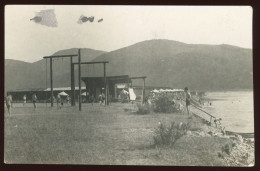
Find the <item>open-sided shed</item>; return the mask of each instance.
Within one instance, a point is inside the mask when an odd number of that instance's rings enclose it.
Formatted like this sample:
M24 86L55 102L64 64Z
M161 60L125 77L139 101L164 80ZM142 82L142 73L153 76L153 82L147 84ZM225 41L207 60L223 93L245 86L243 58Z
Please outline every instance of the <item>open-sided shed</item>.
M86 91L89 92L90 95L94 95L95 98L97 98L99 94L104 93L105 87L105 81L104 77L82 77L82 79L84 82L86 86ZM122 84L126 86L125 88L128 88L130 83L131 83L131 80L128 75L122 75L120 76L112 76L106 77L107 86L108 96L115 98L117 97L117 86L118 84Z

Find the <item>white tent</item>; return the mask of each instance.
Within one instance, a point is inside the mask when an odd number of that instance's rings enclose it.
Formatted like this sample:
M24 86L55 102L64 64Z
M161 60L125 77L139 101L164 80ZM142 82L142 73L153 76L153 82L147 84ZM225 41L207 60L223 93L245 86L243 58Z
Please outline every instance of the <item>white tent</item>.
M159 93L159 90L155 89L150 92Z
M185 90L181 89L158 89L160 90L155 89L150 92L156 93L169 92L182 92Z
M63 91L58 94L61 96L68 96L68 94Z
M87 92L85 92L80 95L85 96L87 95Z

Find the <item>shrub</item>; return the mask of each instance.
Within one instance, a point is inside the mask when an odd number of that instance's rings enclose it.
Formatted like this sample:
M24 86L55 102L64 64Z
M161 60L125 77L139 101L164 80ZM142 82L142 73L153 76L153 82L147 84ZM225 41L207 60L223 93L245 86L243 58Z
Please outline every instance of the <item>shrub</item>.
M163 96L159 96L158 98L154 99L155 107L154 111L157 112L167 113L171 113L175 111L174 104L175 103L168 98L169 97Z
M137 113L140 114L149 114L150 113L150 109L148 104L137 104L138 109Z
M229 155L230 155L232 150L233 145L233 143L231 147L229 144L226 144L226 145L222 147L222 154L224 152Z
M154 141L154 145L156 146L167 145L171 146L174 145L175 142L184 135L186 134L189 129L190 125L189 123L185 124L186 123L181 124L183 123L176 124L175 122L172 122L170 126L168 127L160 123L159 124L158 128L156 128L155 132L155 136L153 137Z
M218 157L224 159L224 155L222 153L218 152Z

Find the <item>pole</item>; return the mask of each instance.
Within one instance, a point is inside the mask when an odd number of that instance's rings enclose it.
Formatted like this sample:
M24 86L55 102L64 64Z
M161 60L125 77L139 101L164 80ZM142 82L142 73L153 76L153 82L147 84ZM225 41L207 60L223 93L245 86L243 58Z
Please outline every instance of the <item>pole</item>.
M115 83L114 87L114 91L115 99L117 99L117 87Z
M107 102L107 98L108 100L107 95L107 87L106 74L106 63L104 63L104 81L105 87L104 85L105 89L105 105L106 107L108 103Z
M48 85L47 84L47 58L46 60L46 90L47 90ZM48 92L46 91L45 95L45 103L47 108L47 102L48 94L47 96Z
M143 78L143 90L142 94L143 100L143 105L145 101L145 78Z
M72 55L70 59L71 67L71 106L75 106L75 85L74 80L75 82L74 75L74 64L72 64Z
M107 88L107 99L106 97L107 101L107 104L108 106L111 105L111 101L109 89L109 86ZM109 85L109 81L108 83L107 81L107 85Z
M132 80L130 78L129 81L132 89Z
M78 70L78 83L79 85L78 84L79 88L79 111L81 111L81 62L80 49L78 49L78 63L79 61Z
M52 64L52 58L50 58L50 77L51 91L51 107L53 107L53 77Z

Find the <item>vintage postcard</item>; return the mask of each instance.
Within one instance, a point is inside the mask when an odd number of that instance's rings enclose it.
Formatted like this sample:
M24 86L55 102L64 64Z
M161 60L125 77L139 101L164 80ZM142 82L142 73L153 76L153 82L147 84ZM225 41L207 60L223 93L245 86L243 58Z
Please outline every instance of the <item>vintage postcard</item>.
M253 80L252 21L253 8L249 6L170 6L78 5L6 5L4 22L5 40L5 70L4 160L5 164L68 164L99 165L151 165L174 166L241 166L251 167L255 164Z

